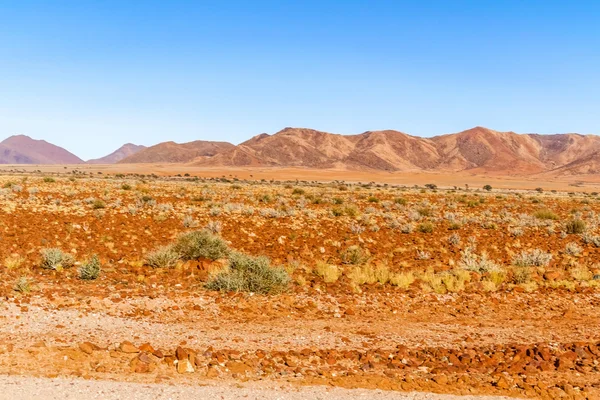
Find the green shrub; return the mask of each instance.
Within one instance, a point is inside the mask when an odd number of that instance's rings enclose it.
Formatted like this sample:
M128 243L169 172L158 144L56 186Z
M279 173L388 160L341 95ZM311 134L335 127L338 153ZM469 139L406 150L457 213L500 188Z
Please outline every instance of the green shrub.
M487 184L483 186L483 189L487 191L491 191L492 190L492 186L488 184Z
M101 267L101 263L97 255L93 255L90 259L81 266L79 270L79 275L80 279L85 280L94 280L98 278L100 271Z
M191 260L200 258L204 258L214 260L226 257L231 252L228 246L223 239L213 234L206 230L201 230L187 233L179 236L173 248L184 260Z
M349 247L340 254L340 257L343 264L359 265L365 263L369 257L363 249L356 245Z
M124 190L131 190L132 188L133 187L129 184L126 183L122 184L121 189Z
M418 229L419 232L424 233L429 233L433 232L433 224L429 222L426 222L419 224L417 229Z
M95 199L92 204L92 208L95 209L104 209L106 206L105 202L99 199Z
M293 195L303 195L305 194L305 190L301 188L295 188L292 192Z
M52 183L56 182L54 178L50 177L46 177L42 180L47 183Z
M368 202L375 203L379 203L380 200L376 197L374 196L372 196L368 198Z
M538 209L534 214L535 217L539 219L550 220L557 220L559 216L552 211L548 209Z
M180 258L179 253L174 250L172 246L165 246L157 249L149 253L145 257L145 263L150 266L154 268L174 268L179 260Z
M263 294L270 294L283 292L287 287L290 281L290 276L282 267L272 267L268 258L263 256L255 257L236 252L230 255L229 263L225 270L221 271L216 275L207 283L206 287L211 290L231 291L240 292L251 292Z
M396 204L402 205L406 205L407 204L407 200L403 198L398 197L400 198L395 198L394 201Z
M75 259L71 254L63 252L63 251L57 248L49 248L41 250L42 258L41 267L45 269L58 270L70 268L75 264Z
M586 228L585 222L580 219L572 219L565 224L565 230L567 234L581 234L585 232Z

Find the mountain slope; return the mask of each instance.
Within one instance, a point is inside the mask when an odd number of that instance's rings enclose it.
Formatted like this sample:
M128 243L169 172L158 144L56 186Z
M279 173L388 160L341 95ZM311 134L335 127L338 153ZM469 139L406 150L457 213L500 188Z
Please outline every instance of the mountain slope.
M184 163L189 162L198 157L209 156L213 156L221 152L233 149L235 145L225 142L202 141L200 140L191 142L179 144L171 141L158 144L144 149L119 161L119 163Z
M133 155L146 148L146 146L127 143L112 153L108 155L101 158L88 160L86 163L91 164L113 164L118 162L128 157Z
M24 135L16 135L6 139L0 143L0 164L78 164L84 162L80 158L60 147L47 142L43 140L36 140Z

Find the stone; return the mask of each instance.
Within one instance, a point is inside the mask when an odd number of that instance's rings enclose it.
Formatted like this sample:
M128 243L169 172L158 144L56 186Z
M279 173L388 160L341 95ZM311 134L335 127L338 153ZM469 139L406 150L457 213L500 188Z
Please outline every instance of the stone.
M138 353L139 351L139 349L130 342L129 341L125 341L121 343L119 347L119 350L124 353Z
M195 370L193 366L189 360L188 359L184 359L182 360L178 360L177 365L177 369L178 373L182 374L185 373L191 373L195 372Z
M92 354L95 349L95 346L89 342L84 342L79 344L79 349L83 352L87 354Z
M189 355L188 351L183 348L180 346L178 346L175 353L177 361L178 360L187 360Z

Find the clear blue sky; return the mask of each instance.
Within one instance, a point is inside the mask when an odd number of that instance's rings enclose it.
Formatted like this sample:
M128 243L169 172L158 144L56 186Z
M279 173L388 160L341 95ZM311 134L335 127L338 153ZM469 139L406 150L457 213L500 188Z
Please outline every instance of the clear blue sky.
M85 159L105 155L126 142L150 145L163 141L222 140L238 143L262 132L273 133L289 125L347 134L379 129L394 129L420 136L457 132L480 124L497 130L549 133L561 132L600 133L600 1L398 1L311 1L174 1L43 1L9 0L0 2L0 140L13 134L24 134L61 145Z

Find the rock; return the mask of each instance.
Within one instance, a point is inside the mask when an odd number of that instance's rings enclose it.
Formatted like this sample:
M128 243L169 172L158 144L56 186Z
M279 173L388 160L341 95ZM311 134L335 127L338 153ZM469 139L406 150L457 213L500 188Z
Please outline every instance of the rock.
M446 375L437 375L433 377L434 382L438 383L440 385L445 385L448 383L448 379Z
M178 346L175 353L176 359L181 361L182 360L188 360L189 355L188 351L183 348L180 346Z
M130 342L129 341L125 341L121 343L119 347L119 350L124 353L138 353L139 351L139 349Z
M206 376L209 378L216 378L220 376L220 373L216 367L209 367L207 370Z
M144 352L140 352L138 356L138 359L142 362L148 364L152 363L152 360L148 354L149 353Z
M143 343L139 348L140 351L142 352L146 352L150 354L154 354L156 350L148 343Z
M195 370L193 366L189 360L188 359L184 359L182 360L178 360L177 365L177 369L178 373L191 373L195 372Z
M508 389L512 386L511 385L507 378L503 376L501 376L496 383L496 387L500 388L501 389Z
M238 374L245 375L247 371L248 372L251 371L251 368L245 364L241 362L233 361L229 361L226 365L227 368L230 372Z
M87 354L93 354L91 353L95 350L95 346L89 342L84 342L79 344L79 349L83 352Z

